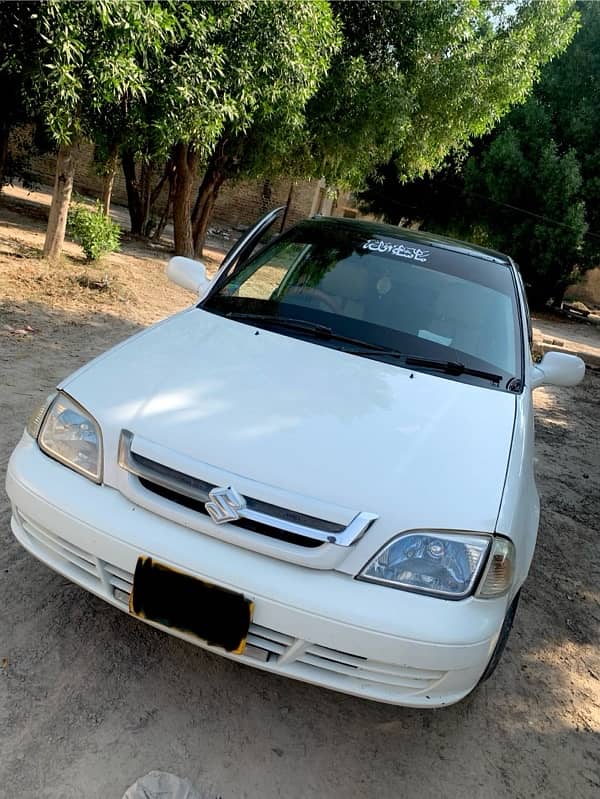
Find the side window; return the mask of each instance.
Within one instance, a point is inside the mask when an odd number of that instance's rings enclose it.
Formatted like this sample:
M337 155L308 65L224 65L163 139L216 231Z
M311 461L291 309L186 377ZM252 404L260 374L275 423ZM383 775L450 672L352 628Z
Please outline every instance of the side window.
M248 265L242 267L238 273L222 292L226 295L251 298L261 300L268 300L277 292L288 273L298 260L306 248L302 243L289 242L276 245L261 255L260 254Z
M238 265L249 260L259 253L261 249L262 249L280 235L276 229L274 232L275 223L269 226L258 236L252 239L241 252L238 261Z
M257 247L269 238L269 231L285 209L280 207L269 212L244 234L239 239L225 256L216 279L213 283L210 294L212 294L218 286L222 286L239 267L246 262Z

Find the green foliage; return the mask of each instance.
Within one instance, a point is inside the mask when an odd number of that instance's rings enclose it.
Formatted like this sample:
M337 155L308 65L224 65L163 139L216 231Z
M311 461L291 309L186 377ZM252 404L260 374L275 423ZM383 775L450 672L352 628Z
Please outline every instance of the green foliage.
M565 0L540 5L529 0L432 0L428 2L360 2L331 2L334 19L325 24L317 3L308 3L313 43L306 50L310 63L322 52L321 73L303 99L285 89L284 70L297 64L299 74L306 70L304 53L297 50L297 37L291 38L291 48L285 49L281 30L290 32L292 10L306 14L302 4L259 3L245 23L241 20L232 62L225 61L223 79L226 84L232 64L245 64L245 48L252 42L265 40L275 71L258 70L259 82L241 67L244 79L230 96L244 97L238 90L251 85L255 104L247 116L238 104L238 116L227 122L208 162L228 177L291 175L325 177L330 185L359 187L375 166L395 153L402 176L419 174L440 164L450 151L464 146L471 136L488 130L513 103L521 100L530 89L541 65L567 44L575 29L576 16L571 13L572 3ZM280 99L270 95L281 87ZM277 14L282 22L272 22Z
M31 42L34 37L37 15L37 3L0 3L0 98L2 98L2 110L0 114L0 190L4 183L10 182L16 177L28 179L29 163L28 153L22 149L17 153L8 151L8 138L15 127L30 121L32 115L26 100L25 86L27 79Z
M560 144L561 149L573 148L577 156L583 180L582 196L586 206L586 214L590 229L594 234L586 238L584 250L585 263L600 262L600 150L598 146L600 126L600 4L595 2L580 2L581 26L571 45L564 55L547 66L536 94L550 111L555 138Z
M99 259L107 253L119 250L121 232L120 227L104 214L102 209L98 203L94 208L78 203L69 210L67 226L68 233L82 248L88 261L94 261Z
M39 112L56 145L68 145L83 135L93 139L107 155L122 146L151 163L168 158L177 142L187 146L189 172L198 162L217 172L219 181L231 176L288 174L325 176L330 185L360 186L375 166L395 154L402 179L438 166L450 151L462 148L472 135L483 133L528 92L542 64L566 46L577 24L570 0L430 0L426 2L318 0L198 0L192 3L173 0L86 0L77 3L64 0L48 0L44 3L2 4L15 9L0 10L0 14L25 22L26 46L10 47L11 25L0 27L0 71L18 78L15 94L26 100L31 114ZM176 186L187 192L186 181L176 176Z
M449 234L452 227L460 228L461 218L464 203L457 203L456 198L461 197L464 190L464 181L461 170L462 160L450 157L444 165L434 173L427 173L422 177L406 182L401 180L397 163L394 159L380 166L375 173L369 176L362 191L356 194L359 206L365 213L371 213L381 217L388 223L395 224L422 226L426 230L442 232Z
M512 111L493 133L476 142L467 160L449 162L436 174L402 185L398 169L393 162L382 168L361 197L365 207L393 221L417 221L426 229L467 238L510 253L520 263L532 304L541 305L551 297L560 301L566 287L600 259L600 162L597 132L600 128L600 3L580 3L581 25L567 51L545 67L534 93L525 105Z
M485 229L492 246L512 255L520 265L532 304L540 305L550 297L561 299L566 287L573 280L575 266L582 262L583 246L587 230L586 211L582 196L582 178L575 150L562 151L553 137L549 112L533 97L524 107L514 112L485 149L469 158L464 173L467 210ZM518 209L526 209L532 213L524 213Z
M67 2L63 0L48 0L37 8L35 34L30 44L31 60L30 78L28 90L31 106L38 108L50 133L57 144L70 144L76 137L92 133L98 118L108 107L146 97L149 62L175 32L170 3L129 1L89 0L82 2Z
M464 147L471 137L488 131L515 103L523 100L532 87L541 66L566 46L575 31L577 20L569 0L540 3L535 0L430 0L426 2L340 2L332 3L343 30L343 47L333 60L328 77L308 106L309 132L304 164L306 171L325 176L329 183L361 187L367 174L394 154L403 180L439 166L450 152Z
M551 112L534 96L524 106L513 111L494 133L477 142L467 160L451 162L437 173L405 184L400 182L393 164L388 164L360 197L365 210L381 214L392 223L417 223L426 230L469 240L510 254L519 263L532 305L542 305L551 297L560 299L566 287L583 267L587 225L581 171L576 152L559 145L554 136Z
M37 2L21 2L17 3L0 3L0 95L2 99L2 114L0 125L18 124L24 121L28 115L23 94L23 85L26 71L37 24Z
M231 143L239 158L243 158L241 140L255 125L284 138L304 123L304 105L316 90L328 66L331 55L337 44L337 29L327 0L296 0L292 4L275 0L238 0L232 3L203 0L192 5L185 3L174 4L172 9L178 35L170 40L150 68L150 80L147 95L129 108L130 141L140 153L149 158L166 157L177 141L193 145L202 160L207 160L224 139Z
M290 142L301 138L306 103L316 90L327 69L331 55L338 43L338 32L327 0L296 0L292 3L275 0L238 0L234 2L198 2L190 6L182 2L174 7L178 25L178 37L165 47L163 61L156 66L146 100L135 103L129 115L128 149L147 162L155 163L170 156L177 162L174 197L175 235L183 240L181 221L189 212L185 207L191 172L198 166L207 169L207 181L216 186L232 176L273 173L276 153L290 147ZM213 188L209 203L218 188Z

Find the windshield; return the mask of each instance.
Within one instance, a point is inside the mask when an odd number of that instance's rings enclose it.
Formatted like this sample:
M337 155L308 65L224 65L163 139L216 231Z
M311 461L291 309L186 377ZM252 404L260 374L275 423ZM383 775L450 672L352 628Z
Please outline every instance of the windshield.
M373 234L378 229L319 221L308 221L297 226L229 274L223 276L202 306L207 310L262 325L285 328L286 335L309 336L311 325L320 327L318 343L385 360L385 348L396 353L389 361L402 365L399 354L443 361L500 375L503 389L511 378L520 377L521 339L513 278L509 264L437 246L422 245L396 236ZM330 332L329 338L323 336L323 328Z

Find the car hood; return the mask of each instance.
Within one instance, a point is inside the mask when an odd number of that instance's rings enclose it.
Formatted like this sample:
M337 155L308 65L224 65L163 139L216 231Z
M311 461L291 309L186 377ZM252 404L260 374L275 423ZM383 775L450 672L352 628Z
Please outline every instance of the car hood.
M417 528L493 531L501 502L515 416L515 397L508 393L395 366L244 324L193 307L141 333L82 368L61 386L97 417L103 431L105 450L105 482L116 484L118 438L122 428L165 449L172 468L198 461L197 475L247 492L250 480L264 500L276 497L279 504L347 523L357 511L377 513L376 527L384 540L392 532Z

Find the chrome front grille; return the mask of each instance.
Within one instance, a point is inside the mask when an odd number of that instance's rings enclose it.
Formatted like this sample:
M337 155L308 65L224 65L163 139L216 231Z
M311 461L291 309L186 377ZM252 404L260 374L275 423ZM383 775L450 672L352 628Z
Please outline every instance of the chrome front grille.
M447 673L443 671L429 670L387 663L338 650L254 623L249 628L246 653L238 658L244 662L261 666L273 672L352 692L362 693L369 691L380 698L384 695L395 699L431 690ZM127 610L133 583L133 574L87 552L44 528L15 509L14 514L23 541L31 551L58 571L99 595L118 604L123 610Z
M237 527L300 546L312 548L322 546L323 541L305 536L288 532L279 528L255 522L248 519L231 521L227 524ZM204 502L199 501L179 492L164 487L146 478L138 477L141 486L147 490L170 501L208 517Z
M225 520L228 524L303 547L316 547L328 543L346 547L358 541L378 516L372 513L360 512L346 525L319 518L266 502L250 496L239 497L240 501L233 520ZM210 516L206 506L215 498L211 492L220 490L218 486L196 477L182 472L144 456L134 450L134 436L130 431L122 430L119 443L119 466L138 479L143 488L170 501L204 515Z

